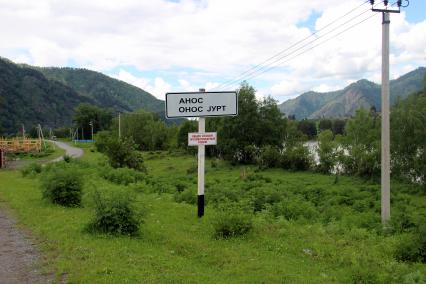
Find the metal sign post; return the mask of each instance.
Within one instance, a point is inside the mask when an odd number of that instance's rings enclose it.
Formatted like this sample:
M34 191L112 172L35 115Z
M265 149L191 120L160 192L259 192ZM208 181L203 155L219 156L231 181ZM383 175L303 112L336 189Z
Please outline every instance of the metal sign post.
M199 92L167 93L166 95L165 108L166 118L198 117L198 133L188 133L188 146L198 146L198 218L204 216L204 195L205 173L205 145L216 145L217 137L217 133L205 133L205 117L228 116L236 116L238 113L238 102L236 92L205 92L205 89L200 89Z

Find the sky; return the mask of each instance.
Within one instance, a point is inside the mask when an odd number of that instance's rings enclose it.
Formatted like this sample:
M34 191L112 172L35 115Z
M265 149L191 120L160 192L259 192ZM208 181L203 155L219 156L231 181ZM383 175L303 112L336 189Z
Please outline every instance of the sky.
M0 0L0 55L17 63L25 63L38 66L70 67L91 69L140 87L162 100L166 92L195 91L203 87L208 91L233 91L245 80L256 89L258 97L271 96L280 103L310 90L322 92L336 90L362 78L380 83L381 73L381 15L369 10L372 6L364 0L291 0L284 1L266 0L101 0ZM391 42L390 69L391 80L420 66L426 66L426 0L410 0L409 6L401 9L401 14L391 14L390 35ZM382 1L376 1L379 9Z

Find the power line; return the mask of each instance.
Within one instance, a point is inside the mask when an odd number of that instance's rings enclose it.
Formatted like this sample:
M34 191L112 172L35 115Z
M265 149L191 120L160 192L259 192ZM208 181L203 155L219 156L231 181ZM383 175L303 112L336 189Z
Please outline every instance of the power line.
M377 15L378 14L373 14L373 15L366 18L354 24L338 33L324 41L317 44L311 47L306 49L292 57L276 65L272 66L269 67L256 74L252 74L252 75L244 79L245 80L249 80L259 76L277 67L283 63L290 61L319 46L326 43L351 29L363 23ZM231 85L228 86L231 86L235 85L239 82L236 82Z
M270 70L268 67L294 54L306 47L317 41L334 32L335 31L340 29L351 22L357 18L370 11L370 9L367 9L361 13L351 18L339 26L312 40L292 51L279 57L273 61L265 65L258 69L248 73L248 75L232 80L230 83L221 86L226 87L227 87L244 80L247 80L247 78L251 78L254 74L259 73L264 73L263 70L268 69L266 70Z
M331 30L309 42L286 54L283 54L301 43L323 31L324 30L347 16L364 5L370 1L367 1L352 9L348 12L331 22L319 30L313 33L309 36L293 44L289 47L283 50L259 64L249 69L233 79L225 82L214 88L213 89L223 88L229 86L235 85L235 83L245 80L249 77L258 72L264 73L263 70L269 66L297 52L303 48L307 46L329 34L341 28L355 19L359 17L369 11L370 9L366 10L359 14L353 17L337 27ZM271 62L268 62L273 59L279 57ZM382 1L377 4L384 3Z
M316 35L330 26L334 24L353 12L369 2L369 0L367 0L360 5L352 9L343 15L334 20L323 27L319 30L312 33L308 36L300 40L283 50L279 52L260 63L239 74L235 79L232 79L227 81L212 89L214 89L218 88L222 86L226 86L227 84L239 79L240 78L244 77L244 75L248 73L257 69L269 61L280 55L301 43L310 38Z

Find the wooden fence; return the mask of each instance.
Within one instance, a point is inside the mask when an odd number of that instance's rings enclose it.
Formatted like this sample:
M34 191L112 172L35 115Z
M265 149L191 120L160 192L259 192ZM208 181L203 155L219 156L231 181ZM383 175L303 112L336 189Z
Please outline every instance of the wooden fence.
M42 143L41 139L4 139L0 138L0 148L4 150L6 152L40 152L42 148Z

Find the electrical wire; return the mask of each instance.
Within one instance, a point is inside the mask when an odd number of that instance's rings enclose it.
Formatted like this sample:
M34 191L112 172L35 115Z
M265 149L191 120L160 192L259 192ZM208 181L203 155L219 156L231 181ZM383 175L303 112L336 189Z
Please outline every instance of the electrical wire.
M352 9L343 15L334 20L323 27L319 30L316 31L312 33L308 36L296 42L283 50L268 58L262 62L253 67L252 67L245 71L239 74L236 78L244 77L244 75L261 67L269 61L272 60L278 56L291 49L301 43L312 37L313 37L330 26L336 23L348 15L355 11L370 1L368 0L367 0L360 5ZM232 79L227 81L216 87L217 88L222 87L220 86L225 86L229 83L240 79Z
M355 27L378 15L380 14L374 14L356 23L334 35L326 40L306 49L292 57L276 65L268 67L268 68L263 70L260 72L249 77L245 78L245 80L249 80L259 76L281 65L282 64L290 61L319 46L326 43L342 34ZM233 84L229 86L234 86L238 83L233 83L235 84Z
M319 40L329 34L341 28L367 12L371 9L366 10L344 22L344 23L321 35L303 45L298 47L289 53L283 54L301 43L323 31L327 28L334 24L369 2L368 0L360 5L352 9L348 12L331 22L319 30L313 33L309 36L293 44L289 47L283 50L259 64L253 67L242 73L234 79L227 81L212 89L223 88L234 85L249 78L256 77L256 73L262 74L270 70L270 66L290 56L311 44ZM376 5L379 5L385 1L382 1ZM275 60L270 61L275 58ZM352 28L353 26L349 27ZM272 67L275 68L276 66Z

